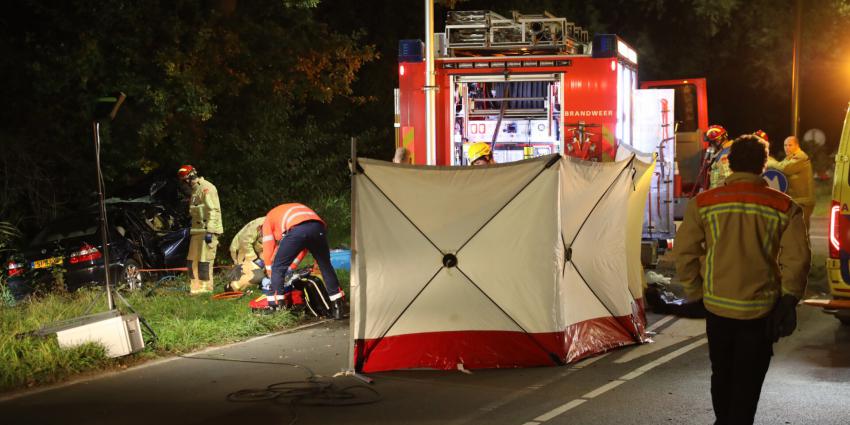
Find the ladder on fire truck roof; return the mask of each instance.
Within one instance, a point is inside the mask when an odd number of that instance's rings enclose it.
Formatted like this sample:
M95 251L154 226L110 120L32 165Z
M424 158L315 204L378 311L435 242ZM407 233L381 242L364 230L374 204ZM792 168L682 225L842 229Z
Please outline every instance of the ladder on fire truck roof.
M478 56L484 54L517 55L536 54L585 54L590 52L590 35L587 31L563 18L558 18L545 11L541 14L526 15L513 11L510 19L491 11L477 10L473 11L448 11L445 29L446 47L450 56Z

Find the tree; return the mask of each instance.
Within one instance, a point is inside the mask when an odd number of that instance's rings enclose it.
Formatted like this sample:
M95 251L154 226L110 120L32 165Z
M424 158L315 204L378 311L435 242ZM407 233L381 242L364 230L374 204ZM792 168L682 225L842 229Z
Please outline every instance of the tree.
M11 106L0 119L0 141L4 147L0 216L30 229L61 213L91 203L90 193L95 187L90 123L93 101L97 96L121 89L129 96L103 145L102 163L108 187L118 187L146 171L159 167L175 169L179 163L192 163L220 187L226 223L237 229L245 214L260 214L285 199L306 199L321 192L337 192L346 188L347 131L339 127L340 120L362 101L350 89L360 68L375 57L374 48L360 43L358 33L341 34L314 19L315 0L260 2L185 0L173 2L119 0L107 2L91 0L47 4L34 0L8 4L2 22L0 45L7 57L0 66L3 82L0 92Z

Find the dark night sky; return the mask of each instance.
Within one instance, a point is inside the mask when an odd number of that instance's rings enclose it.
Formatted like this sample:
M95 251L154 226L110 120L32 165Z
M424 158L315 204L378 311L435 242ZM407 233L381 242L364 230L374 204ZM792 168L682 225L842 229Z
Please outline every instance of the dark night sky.
M790 113L790 72L779 74L788 81L786 86L769 93L761 92L751 84L760 77L757 72L734 74L727 70L693 70L699 66L682 66L694 57L709 57L713 49L725 49L732 58L726 68L765 60L757 53L737 56L736 48L743 50L743 46L703 44L696 47L669 41L678 37L688 37L688 25L680 25L678 33L665 34L668 17L652 24L651 34L644 38L643 19L634 2L609 0L594 2L592 7L603 10L617 6L619 13L580 16L585 12L581 2L560 2L554 7L575 8L578 16L563 16L585 27L596 25L619 35L636 47L641 58L638 75L641 80L704 77L708 79L709 101L709 122L724 124L733 136L762 129L770 133L773 151L781 152L782 139L790 133L791 122ZM401 2L377 0L363 6L339 0L325 0L321 5L332 21L344 31L366 28L366 40L375 44L382 53L381 61L368 67L364 72L394 73L397 57L397 40L405 38L424 38L424 2L417 0ZM802 43L804 55L801 65L800 134L812 127L824 129L829 144L837 145L850 93L850 57L843 63L830 62L805 49L813 47L804 36ZM456 8L465 10L488 9L508 17L513 5L520 3L540 9L520 9L525 13L540 13L552 2L472 0L459 3ZM780 24L768 24L763 30L778 31L788 39L785 65L790 70L791 56L790 29ZM435 31L442 31L447 8L437 5L435 9ZM344 20L339 20L341 7L349 8ZM783 57L782 51L774 51L774 57ZM813 25L804 20L804 27ZM651 49L640 49L643 44Z

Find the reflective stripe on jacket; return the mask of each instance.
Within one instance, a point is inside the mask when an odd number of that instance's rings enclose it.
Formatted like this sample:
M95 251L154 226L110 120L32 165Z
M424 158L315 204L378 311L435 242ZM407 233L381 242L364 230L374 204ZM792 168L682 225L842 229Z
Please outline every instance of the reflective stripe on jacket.
M189 208L190 215L192 219L192 226L193 234L211 233L219 235L223 233L223 228L220 205L216 187L201 176L197 180L194 186Z
M801 299L812 259L801 207L784 194L769 188L760 176L749 173L733 173L726 181L724 186L701 193L689 203L674 244L677 273L689 300L703 298L706 308L716 315L737 319L754 319L768 315L781 294L790 294Z
M271 210L266 216L263 225L263 251L262 256L265 266L267 272L271 270L271 266L279 244L286 232L297 225L306 221L318 221L326 226L323 220L311 209L303 204L293 203L279 205ZM289 268L294 270L307 253L303 250Z
M724 143L720 150L713 159L710 168L710 189L711 189L723 186L726 178L730 176L732 172L728 164L728 157L733 140L728 142Z
M782 172L788 180L788 185L787 194L796 202L802 205L815 205L814 187L812 163L807 154L803 150L799 150L793 154L787 156L784 160L777 162L774 160L768 160L768 166L776 169Z
M233 237L230 247L230 253L235 265L239 264L247 260L252 261L262 253L262 245L258 243L261 240L259 227L261 227L266 217L260 217L251 221L244 226Z

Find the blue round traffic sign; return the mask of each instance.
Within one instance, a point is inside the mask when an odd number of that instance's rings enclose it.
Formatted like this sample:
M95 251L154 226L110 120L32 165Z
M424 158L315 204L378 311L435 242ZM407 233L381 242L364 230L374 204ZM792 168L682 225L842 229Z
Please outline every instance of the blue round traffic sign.
M775 169L770 168L765 171L762 176L764 180L768 183L768 186L774 189L785 193L788 188L788 180L786 176L781 172Z

